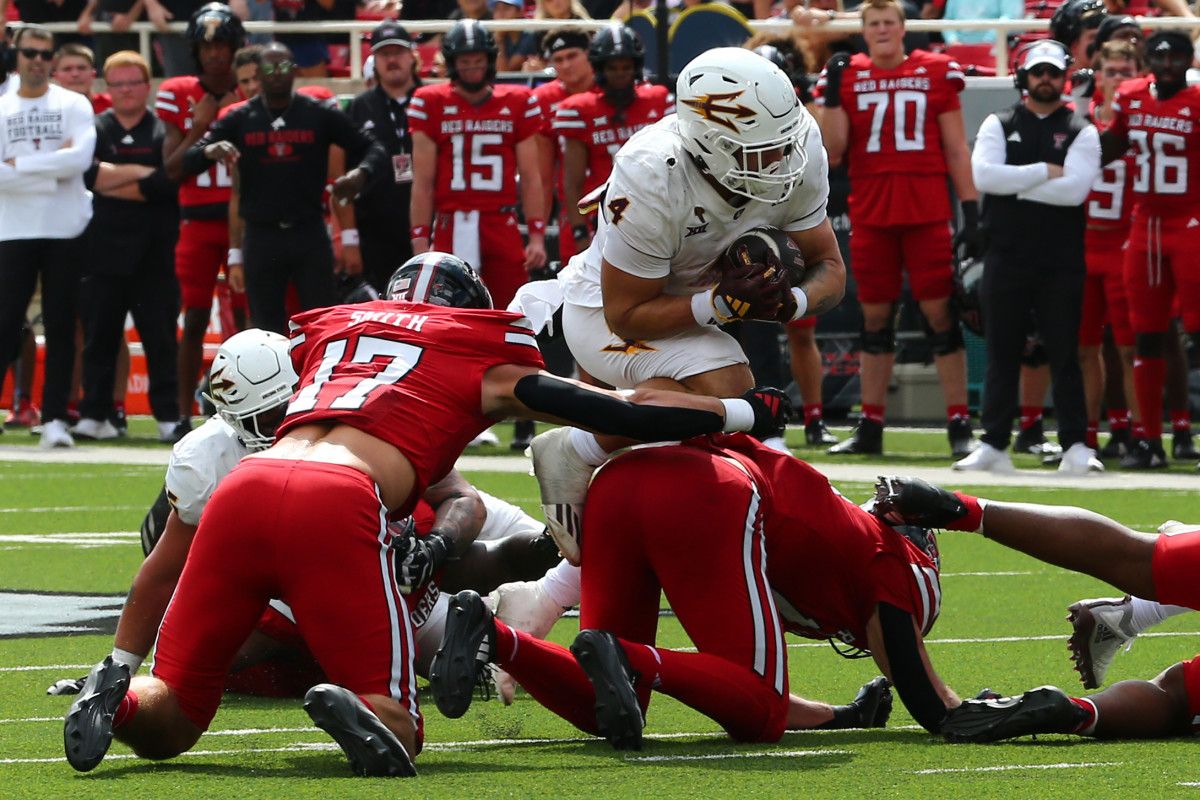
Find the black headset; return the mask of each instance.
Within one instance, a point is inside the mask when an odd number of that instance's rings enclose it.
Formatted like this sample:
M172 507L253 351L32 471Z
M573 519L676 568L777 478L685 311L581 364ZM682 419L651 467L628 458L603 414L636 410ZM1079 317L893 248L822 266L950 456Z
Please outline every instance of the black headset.
M1023 63L1030 50L1036 47L1054 46L1060 50L1064 58L1065 68L1064 72L1069 72L1073 62L1069 48L1057 40L1047 38L1027 42L1017 49L1015 56L1015 63L1019 65L1014 71L1013 76L1014 85L1017 90L1023 92L1028 90L1028 71L1024 68Z

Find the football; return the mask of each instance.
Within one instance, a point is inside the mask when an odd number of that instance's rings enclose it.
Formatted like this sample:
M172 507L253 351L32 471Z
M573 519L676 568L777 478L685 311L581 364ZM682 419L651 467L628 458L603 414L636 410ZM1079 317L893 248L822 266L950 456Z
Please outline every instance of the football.
M805 263L801 251L786 232L774 227L762 226L752 229L741 235L727 247L721 260L725 271L744 268L754 264L760 264L769 267L781 266L786 272L789 285L794 287L799 285L805 274Z

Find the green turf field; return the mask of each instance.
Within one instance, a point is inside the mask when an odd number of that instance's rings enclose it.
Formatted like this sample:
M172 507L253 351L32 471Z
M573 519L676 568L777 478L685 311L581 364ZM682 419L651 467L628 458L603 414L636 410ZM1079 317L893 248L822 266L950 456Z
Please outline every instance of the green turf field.
M1056 736L990 746L950 746L917 729L898 701L888 730L790 733L776 746L735 746L707 719L667 698L656 696L649 712L646 747L641 753L621 754L583 736L521 694L513 707L477 702L462 720L446 720L426 701L426 743L415 784L353 778L336 746L310 723L297 702L230 697L195 751L171 762L156 764L133 760L119 743L93 774L76 775L62 758L61 719L70 698L48 697L43 690L58 678L77 677L111 648L111 636L46 630L51 623L70 629L118 606L141 557L136 528L162 481L161 467L0 462L0 627L0 710L0 798L223 798L292 797L549 798L710 797L729 791L740 797L904 798L994 798L1200 797L1200 774L1192 740L1110 744ZM942 535L944 608L927 644L934 664L949 684L967 696L986 686L1006 693L1045 683L1078 688L1066 654L1064 608L1077 598L1112 593L1100 583L1016 555L971 534ZM986 489L989 497L1082 505L1148 531L1165 518L1200 519L1196 492L1056 489ZM812 697L845 703L877 671L869 660L845 661L824 644L793 639L789 650L792 691ZM1169 621L1118 657L1109 679L1146 677L1198 651L1200 619L1188 614ZM889 434L888 472L908 464L945 463L942 433ZM533 479L521 474L482 471L469 475L480 487L535 511L537 491ZM39 636L10 634L28 625L36 592L61 593ZM668 616L660 627L662 645L688 646L678 624ZM568 643L577 625L567 618L551 634ZM869 485L838 484L855 500L866 499Z

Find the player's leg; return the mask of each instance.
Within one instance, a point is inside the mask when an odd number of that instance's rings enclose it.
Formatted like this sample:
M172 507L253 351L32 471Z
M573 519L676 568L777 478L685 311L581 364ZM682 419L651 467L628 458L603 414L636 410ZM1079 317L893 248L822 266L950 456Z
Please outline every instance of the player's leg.
M1192 610L1186 607L1161 603L1127 594L1119 598L1097 598L1081 600L1069 606L1067 619L1071 623L1072 631L1068 644L1074 666L1085 688L1094 689L1103 684L1107 671L1116 655L1122 649L1127 650L1138 635L1172 617Z
M446 566L439 583L442 590L451 594L469 587L485 596L504 584L536 581L560 560L557 548L549 537L543 533L544 528L536 532L520 532L494 540L475 542Z
M1129 454L1121 462L1122 468L1139 469L1164 468L1167 464L1161 441L1162 425L1162 406L1166 369L1166 342L1170 311L1175 283L1163 253L1160 217L1135 218L1125 254L1124 273L1129 298L1131 321L1135 336L1134 383L1144 436L1136 440Z
M195 395L203 367L203 345L211 311L217 275L224 263L228 246L228 234L226 225L216 221L182 220L175 250L175 270L180 290L183 321L179 337L177 369L178 388L179 424L174 432L165 432L164 439L177 441L191 429L190 420L195 403Z
M806 445L837 445L837 438L827 430L823 418L823 359L815 337L817 320L814 316L785 324L785 330L788 337L790 372L799 390L802 402Z
M332 244L324 226L316 226L299 232L288 242L291 249L291 282L296 288L301 309L305 310L333 305L338 301L334 278L334 257Z
M281 229L274 225L248 223L245 227L243 242L245 265L246 292L252 326L283 334L287 333L287 313L285 300L293 269L291 237L296 235L296 228ZM332 282L332 269L329 279Z
M170 265L171 251L165 242L157 258L138 279L132 288L131 308L133 319L143 345L149 379L149 398L152 412L159 425L175 424L181 416L178 404L178 380L176 330L179 307L179 287Z
M84 255L77 240L40 240L41 247L35 248L33 256L41 274L42 318L46 341L45 378L43 389L43 422L67 419L67 405L71 396L73 376L76 365L76 350L77 316L81 261ZM47 431L43 430L43 445L47 438Z
M88 299L81 315L85 331L83 354L83 397L80 408L81 420L72 428L72 433L83 438L115 438L118 431L108 422L113 413L112 402L115 380L117 351L124 337L125 318L129 308L129 278L100 274L90 274L82 281L81 290Z
M1086 444L1097 450L1100 412L1106 380L1105 365L1101 352L1104 336L1104 324L1106 313L1104 275L1090 269L1085 278L1078 341L1078 358L1082 375L1087 419Z
M1189 377L1189 367L1181 329L1180 320L1177 316L1171 323L1167 338L1165 399L1172 427L1172 439L1171 456L1173 460L1195 461L1200 455L1195 449L1191 429L1191 417L1188 381ZM1180 280L1176 300L1178 305L1186 288Z
M1178 294L1177 301L1183 331L1187 334L1190 344L1194 347L1200 344L1200 254L1192 243L1192 246L1176 244L1172 256ZM1179 398L1180 418L1180 426L1187 425L1187 440L1181 444L1190 444L1190 418L1186 419L1188 406L1186 389ZM1177 344L1184 370L1184 382L1186 385L1187 351L1180 339ZM1179 457L1195 458L1195 456L1182 453Z

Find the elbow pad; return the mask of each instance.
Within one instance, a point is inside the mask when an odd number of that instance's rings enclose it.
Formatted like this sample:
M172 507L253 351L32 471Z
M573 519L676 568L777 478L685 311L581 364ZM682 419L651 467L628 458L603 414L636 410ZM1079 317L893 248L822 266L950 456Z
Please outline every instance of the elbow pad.
M911 614L882 601L879 605L879 614L885 652L892 674L893 684L905 707L918 723L931 733L939 733L947 713L944 702L933 685L918 650L913 620Z
M643 441L672 441L722 431L724 418L718 413L696 409L661 406L641 405L586 389L550 375L530 374L519 379L514 386L514 396L529 409L571 421L577 425L604 434L624 436Z

